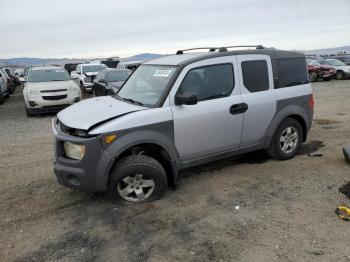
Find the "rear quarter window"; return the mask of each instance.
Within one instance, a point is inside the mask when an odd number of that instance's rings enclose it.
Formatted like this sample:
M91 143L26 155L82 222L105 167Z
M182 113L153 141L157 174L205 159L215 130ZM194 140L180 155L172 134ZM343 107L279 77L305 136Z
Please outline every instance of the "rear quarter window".
M265 91L269 89L269 82L268 69L266 60L252 60L250 61L244 61L241 63L243 79L243 83L246 88L251 92L258 92Z
M278 81L277 86L274 87L276 88L283 88L288 87L305 84L308 83L307 67L306 60L305 58L290 58L286 59L279 59L276 61L277 65L278 77Z

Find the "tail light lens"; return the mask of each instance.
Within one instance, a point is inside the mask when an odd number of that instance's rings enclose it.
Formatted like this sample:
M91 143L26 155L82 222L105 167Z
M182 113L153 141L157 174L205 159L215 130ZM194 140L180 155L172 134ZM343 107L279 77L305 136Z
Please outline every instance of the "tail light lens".
M315 103L313 94L311 94L309 100L309 105L312 110L314 109Z

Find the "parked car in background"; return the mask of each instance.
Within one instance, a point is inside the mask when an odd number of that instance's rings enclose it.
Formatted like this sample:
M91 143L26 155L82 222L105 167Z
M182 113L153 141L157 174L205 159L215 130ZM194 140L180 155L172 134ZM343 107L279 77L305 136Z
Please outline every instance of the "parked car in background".
M56 112L72 104L79 102L81 99L81 92L79 86L73 81L71 77L65 69L60 67L35 67L30 69L27 81L24 85L23 93L25 102L26 112L28 116L36 114Z
M255 150L266 149L272 157L281 160L287 160L293 158L306 140L313 118L314 102L311 86L308 82L306 59L303 53L264 48L257 45L257 49L229 51L228 48L211 48L211 52L186 54L184 50L179 50L176 55L163 57L149 61L139 67L124 84L116 96L109 96L87 99L60 112L53 121L53 130L55 137L55 154L54 171L59 183L68 187L94 192L108 191L112 199L141 203L154 200L162 196L169 185L175 185L178 171Z
M74 71L76 71L76 68L79 63L68 63L64 65L64 67L68 72L70 74Z
M21 84L19 80L14 72L11 68L7 67L8 68L4 68L4 69L8 75L11 79L13 83L14 87L14 88L20 85Z
M4 76L5 76L7 84L7 87L10 94L12 94L15 90L15 85L12 79L5 69L6 68L1 68Z
M80 87L82 91L92 91L93 81L97 74L102 70L106 69L108 67L104 64L78 64L75 71L74 70L71 74L73 78L78 80Z
M5 75L1 68L0 71L0 104L3 104L5 102L5 98L9 97L9 92L8 88L7 79L5 76Z
M333 59L324 59L318 60L319 63L323 65L333 66L336 70L336 79L341 80L350 77L350 66L339 60L335 59L331 58Z
M136 61L131 61L121 62L117 65L117 69L128 69L134 71L143 63L145 62L141 60L134 60Z
M350 54L346 54L348 55L339 55L332 57L329 58L333 58L341 61L348 65L350 65Z
M93 82L93 88L92 86L93 95L96 96L113 95L117 93L120 88L130 75L131 75L132 71L127 69L115 69L110 68L103 70L98 73Z
M26 82L27 80L28 74L31 67L27 67L23 70L22 74L21 74L19 79L22 84Z
M313 59L307 59L308 68L309 78L310 82L313 82L317 80L318 79L323 79L324 81L328 81L333 78L337 72L335 68L333 66L325 65L321 65L317 60Z

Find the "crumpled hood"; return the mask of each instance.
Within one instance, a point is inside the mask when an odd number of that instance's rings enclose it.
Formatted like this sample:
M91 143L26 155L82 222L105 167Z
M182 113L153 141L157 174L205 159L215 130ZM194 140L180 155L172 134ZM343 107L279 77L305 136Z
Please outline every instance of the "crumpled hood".
M85 130L89 130L90 128L108 120L130 113L138 111L148 109L145 107L139 106L128 103L109 96L103 96L101 97L91 98L80 102L69 107L59 112L57 116L58 120L68 127L73 128Z

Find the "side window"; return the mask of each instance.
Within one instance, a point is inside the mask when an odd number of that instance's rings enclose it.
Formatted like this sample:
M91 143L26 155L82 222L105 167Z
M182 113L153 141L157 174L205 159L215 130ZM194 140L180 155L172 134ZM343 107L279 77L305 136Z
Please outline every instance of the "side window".
M293 86L300 85L308 83L307 67L305 58L291 58L289 59L279 59L277 60L278 82L278 86L275 86L275 88L281 88ZM315 60L311 62L311 65L314 65L316 61Z
M233 89L235 84L233 70L233 66L230 64L221 64L219 65L214 65L197 68L190 70L185 77L182 82L179 88L178 93L184 95L195 95L198 97L198 101L208 100L222 97L226 97L230 95Z
M252 60L250 61L244 61L241 63L243 79L243 83L246 88L251 92L256 92L265 91L269 89L269 80L268 69L266 60Z

